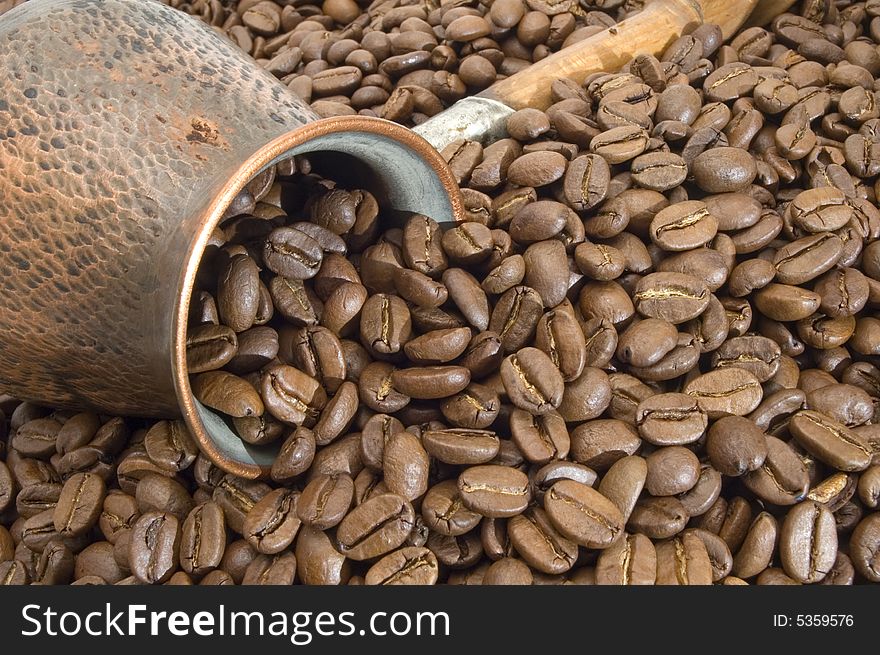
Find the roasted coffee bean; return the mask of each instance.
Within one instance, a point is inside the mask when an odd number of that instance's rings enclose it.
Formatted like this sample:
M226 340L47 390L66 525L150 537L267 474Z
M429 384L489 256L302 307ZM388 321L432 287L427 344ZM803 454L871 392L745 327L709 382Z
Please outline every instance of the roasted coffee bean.
M395 494L388 493L376 496L364 502L348 513L339 525L336 532L337 546L339 552L351 559L360 561L377 557L401 546L415 523L415 515L411 504L403 498Z
M319 243L309 235L295 228L281 227L272 231L265 240L263 251L263 260L267 268L278 275L288 278L302 280L314 277L320 268L323 256L323 251Z
M282 445L276 458L273 462L271 470L271 476L274 481L281 482L291 479L306 471L311 464L315 454L316 446L314 434L308 428L298 427L290 434Z
M474 276L460 268L454 268L444 271L442 279L448 290L450 299L469 323L479 330L484 330L488 327L490 315L488 300L485 293L482 289Z
M743 579L754 577L767 568L772 560L778 538L778 525L776 519L767 512L761 512L754 520L749 528L744 540L734 558L732 572Z
M872 513L860 521L851 534L849 545L852 563L856 570L869 581L874 582L880 581L880 570L878 570L878 551L880 551L880 520L877 513Z
M592 488L572 480L560 480L549 489L544 498L544 506L551 521L560 532L580 545L592 548L607 548L623 535L624 521L619 509L608 499Z
M422 434L422 443L429 454L444 463L456 465L465 465L480 464L490 461L498 454L500 442L497 436L491 431L476 429L443 429L441 430L430 430Z
M662 541L656 545L657 574L656 585L708 585L713 583L713 568L705 544L694 533L686 532L670 540Z
M764 500L776 505L792 505L803 499L809 488L809 475L804 463L788 444L774 437L766 436L767 453L764 462L758 469L745 475L743 481L747 488Z
M235 332L230 328L226 326L207 323L190 328L187 335L186 348L187 366L190 373L197 373L222 368L232 359L238 349L238 342Z
M535 348L524 348L504 359L501 365L501 375L505 390L513 403L518 407L534 414L544 414L561 405L564 383L559 370L545 353Z
M751 420L737 416L726 416L716 421L709 430L706 445L706 451L713 466L722 474L735 477L757 469L763 464L768 452L764 432Z
M288 511L293 512L304 523L316 529L323 530L336 526L346 515L352 503L354 491L354 484L350 476L341 473L318 475L307 484L299 498L294 501L288 500L288 503L293 502L296 506Z
M653 496L671 496L684 493L692 489L698 480L700 467L699 461L693 452L681 446L669 446L655 450L646 457L647 469L645 488Z
M837 551L837 533L832 513L825 507L813 501L805 501L792 508L787 514L781 528L779 540L779 550L783 568L789 576L802 583L813 583L821 581L834 565Z
M568 164L563 182L563 192L566 200L572 208L578 211L585 211L594 207L604 200L607 195L611 176L610 167L603 156L595 154L586 154L576 158Z
M717 220L709 211L705 204L699 201L687 201L673 205L662 210L655 216L650 225L650 236L653 242L665 250L670 251L681 251L688 250L702 246L712 240L717 232Z
M159 421L145 434L144 443L147 453L151 460L161 467L173 472L177 472L188 468L195 460L199 452L198 447L184 423L180 421Z
M858 426L867 422L873 418L873 402L870 395L862 389L853 385L845 384L832 384L811 391L806 397L807 408L817 411L850 427Z
M684 529L688 519L688 513L681 501L674 497L664 497L656 498L647 496L636 503L628 520L627 525L630 531L642 533L652 539L667 539L676 535Z
M209 371L193 377L191 381L193 394L197 400L206 406L233 417L258 416L263 414L264 407L263 401L255 388L245 380L224 371Z
M466 328L451 328L447 329L434 330L408 341L404 346L404 350L408 358L415 364L426 365L439 364L449 362L460 356L467 348L472 336L470 329Z
M848 471L860 471L868 467L872 460L872 450L869 444L855 432L831 418L812 410L801 410L793 415L788 424L789 430L799 444L818 459L839 470Z
M659 361L677 345L678 333L674 325L665 320L650 318L634 323L621 334L618 341L617 356L620 361L634 366L643 367L655 364Z
M625 125L606 130L593 138L590 143L590 152L602 156L610 165L619 164L632 159L643 153L647 148L649 140L648 132L638 125Z
M387 555L374 564L367 572L365 576L365 585L428 585L435 584L438 578L438 563L436 557L427 547L404 547Z
M279 364L263 370L260 381L261 394L267 410L278 420L289 425L312 427L317 420L327 400L326 392L315 379L300 370L290 366Z
M744 416L756 408L762 399L763 393L759 380L749 370L732 367L713 370L694 379L685 386L684 393L696 399L698 404L708 415L710 419L729 414Z
M445 418L454 426L470 429L481 429L489 427L499 415L501 407L501 402L497 393L489 387L472 382L465 390L454 396L445 400L441 406L441 410Z
M153 510L170 514L183 521L194 505L193 499L182 484L175 479L162 474L146 473L138 482L135 495L139 509L142 513Z
M459 366L430 366L428 367L417 367L397 370L392 373L392 383L399 392L412 398L426 400L444 398L451 396L463 390L470 383L470 372L467 368Z
M55 528L61 536L78 536L90 530L97 522L101 512L106 491L106 486L103 479L98 475L90 473L76 473L66 480L63 487L53 514Z
M602 585L654 585L657 574L657 557L654 545L646 536L639 534L627 534L608 548L601 551L596 564L596 583Z
M570 437L564 421L558 413L552 412L539 416L533 415L526 411L519 409L514 409L510 418L510 428L513 441L526 459L532 462L542 464L554 459L564 459L568 454L570 446Z
M713 352L712 359L713 364L716 369L731 367L750 371L761 383L765 382L774 376L778 370L781 353L779 346L771 339L761 336L742 336L729 339Z
M160 583L168 580L177 568L180 539L180 526L177 518L172 515L154 511L150 511L141 515L132 528L128 556L128 561L132 574L141 581L150 584Z
M368 350L378 355L392 355L400 351L412 335L411 315L405 303L398 296L379 294L369 298L362 308L360 327L361 341Z
M62 427L61 423L51 418L38 418L25 423L18 428L11 439L10 444L19 454L25 457L32 457L40 459L46 459L57 452L56 439Z
M391 436L385 446L383 458L384 482L388 490L401 496L408 500L413 501L422 496L427 489L430 463L428 454L419 439L414 435L408 432L400 432Z
M619 459L635 453L642 443L634 427L620 420L612 419L598 419L583 423L575 428L571 433L571 453L574 460L597 470L605 470Z
M696 442L705 432L708 422L707 415L693 396L679 393L656 394L639 403L635 415L635 422L642 438L651 443L659 446L680 445Z
M706 309L711 295L704 282L691 276L679 273L652 273L640 279L635 288L633 299L636 310L645 317L665 320L674 324L679 324L699 316Z
M471 467L462 472L458 479L458 488L464 506L486 517L497 518L509 517L521 513L526 507L530 499L530 486L527 476L515 469L497 465L482 465Z
M545 511L534 506L522 514L513 517L509 520L507 528L511 544L519 555L533 568L543 573L551 575L563 573L571 569L577 558L578 552L577 544L561 535L555 527Z
M194 507L183 522L180 534L180 566L187 573L197 575L206 574L220 565L226 547L226 525L223 510L218 504L210 501Z
M810 236L806 236L779 249L773 259L773 263L777 271L776 278L780 283L796 285L809 281L826 272L836 264L843 250L843 243L837 235L827 232L821 232Z
M755 306L766 316L774 320L783 321L794 321L806 318L814 313L819 307L822 299L821 295L799 287L774 283L766 286L757 292L754 296Z
M277 354L282 361L295 367L318 380L329 393L335 393L346 377L347 370L342 346L338 336L325 326L314 326L293 329L283 328L278 335L279 348Z
M720 193L741 192L748 188L757 175L757 167L755 159L744 149L731 147L713 147L696 156L690 166L690 170L696 184L704 191L711 193Z
M542 316L544 305L539 293L530 287L522 285L514 287L506 291L497 302L491 316L488 327L493 332L498 334L505 352L515 352L526 345L535 333L538 323Z
M453 536L464 534L477 526L482 518L480 514L470 510L464 506L456 481L452 480L446 480L430 488L427 492L422 502L421 514L428 528L444 535Z

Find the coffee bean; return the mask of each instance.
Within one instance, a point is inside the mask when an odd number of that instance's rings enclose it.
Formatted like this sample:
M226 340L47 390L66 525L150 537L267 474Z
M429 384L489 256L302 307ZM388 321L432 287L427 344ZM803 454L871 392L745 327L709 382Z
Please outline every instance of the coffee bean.
M544 305L539 293L530 287L526 286L515 286L507 291L499 298L491 315L488 328L499 335L502 346L506 352L515 352L526 345L535 333L538 323L541 318Z
M66 536L78 536L90 530L97 522L101 512L106 491L104 480L99 475L88 473L77 473L66 480L63 487L53 514L54 525L59 534Z
M641 367L649 366L658 362L677 345L678 333L674 325L665 320L649 318L632 324L618 339L617 358L624 363L630 364Z
M680 533L684 528L688 519L688 513L681 501L674 497L664 497L656 498L648 496L636 503L629 518L627 525L629 530L642 533L652 539L668 539Z
M226 524L222 508L217 504L210 501L197 506L191 511L183 522L180 534L180 565L186 573L198 575L202 575L219 566L223 556L226 544Z
M564 421L558 413L552 412L539 416L535 416L523 410L515 409L511 415L510 426L512 437L514 442L527 460L537 463L545 463L553 459L563 459L567 456L570 446L570 437Z
M526 507L530 499L530 489L528 478L522 473L514 469L498 465L483 465L469 467L459 475L458 488L464 506L484 516L495 518L509 517L521 513Z
M470 383L470 372L467 368L459 366L430 366L396 370L392 375L392 383L399 392L416 399L435 399L449 397L463 390Z
M713 239L717 231L717 220L709 212L705 204L699 201L688 201L673 205L659 212L651 222L650 231L651 240L665 250L670 251L684 251L704 245Z
M660 542L656 547L657 569L656 585L708 585L712 583L712 565L704 543L694 533L685 533L670 540Z
M720 419L714 423L709 431L706 446L706 451L713 466L722 474L736 477L757 469L763 464L768 452L764 434L751 420L736 416L727 416Z
M609 165L620 164L638 156L646 150L649 138L647 132L637 125L627 125L609 129L593 138L590 144L590 151L604 158Z
M224 371L209 371L193 377L191 382L193 394L199 402L211 408L233 417L256 416L263 414L264 408L263 401L255 388L245 380Z
M880 572L878 572L877 559L880 548L880 521L877 514L873 513L865 517L854 529L850 539L850 553L853 565L860 574L872 582L880 582Z
M859 435L840 423L813 410L801 410L793 415L789 423L789 429L800 445L820 460L839 470L850 471L864 470L870 465L872 458L872 449Z
M417 437L408 432L400 432L391 436L385 446L383 459L384 481L389 490L412 502L423 495L427 489L430 464L428 454Z
M552 575L563 573L571 569L577 559L578 551L577 544L563 536L554 526L546 511L534 506L522 514L512 517L508 523L508 533L512 546L528 565L543 573Z
M198 447L184 423L180 421L160 421L153 426L144 437L144 443L147 453L151 460L161 467L173 472L181 471L189 467L195 460L199 452Z
M445 418L455 426L468 429L481 429L489 427L498 417L501 407L501 402L497 393L489 387L472 382L464 391L444 401L440 408Z
M712 418L718 418L725 414L744 416L756 408L761 401L763 393L758 379L749 370L738 368L722 368L711 371L696 378L685 386L684 393L696 399L700 407Z
M180 526L177 518L172 515L154 511L150 511L143 514L132 527L128 558L131 571L139 580L148 584L162 583L170 578L177 566L180 538Z
M272 464L271 476L277 483L296 477L308 469L312 462L315 454L316 446L314 435L308 428L298 427L290 435L281 446L277 457Z
M456 481L452 480L446 480L430 488L423 499L421 513L427 525L430 529L447 536L455 536L464 534L477 526L482 518L480 514L470 510L464 506Z
M326 393L316 380L294 367L279 364L264 370L261 376L261 394L266 408L276 419L290 425L311 427L315 423L326 402Z
M387 493L370 499L355 508L342 520L337 529L336 536L339 552L351 559L360 561L382 555L400 546L404 541L414 525L415 517L411 503L396 494Z
M578 378L568 384L565 388L562 400L558 407L560 415L568 422L584 421L598 417L610 405L611 395L611 390L607 375L602 370L592 367L585 367Z
M606 548L610 546L623 535L624 520L618 508L600 493L587 486L572 480L561 480L553 485L545 495L544 504L549 518L560 532L580 545L592 548Z
M596 564L596 583L602 585L654 585L657 574L657 557L654 545L646 536L639 534L627 534L608 548L601 551Z
M781 529L779 541L780 558L786 573L799 582L812 583L820 581L833 566L837 550L837 535L833 516L828 509L813 501L806 501L795 506L788 513Z
M315 477L306 486L298 499L289 499L285 502L295 505L284 512L285 517L288 513L293 514L304 523L316 529L323 530L336 526L342 521L351 506L354 492L354 486L352 478L345 474L323 474Z
M427 547L404 547L385 556L373 565L367 572L365 576L365 585L430 585L436 583L438 576L438 563L436 557Z
M785 246L778 251L773 259L773 263L777 270L777 278L781 283L796 285L809 281L829 270L838 260L842 252L843 244L837 235L826 232L822 232L817 234L804 237Z
M559 370L545 353L535 348L525 348L504 359L501 366L501 375L505 390L513 403L518 407L535 414L544 414L561 405L564 384Z
M674 324L682 323L698 316L707 308L710 295L705 283L691 276L679 273L652 273L642 278L636 286L633 298L636 310L645 317L662 319Z
M699 470L699 459L689 450L680 446L670 446L660 448L648 455L646 459L647 467L647 474L645 482L645 487L652 496L671 496L680 494L692 489L698 480Z
M639 403L635 411L635 422L643 439L658 446L681 445L695 442L704 434L708 423L707 415L693 396L677 393L656 394Z
M763 464L759 468L743 477L744 484L761 498L776 505L792 505L798 502L806 495L809 484L809 476L804 464L790 446L775 437L766 436L767 454Z

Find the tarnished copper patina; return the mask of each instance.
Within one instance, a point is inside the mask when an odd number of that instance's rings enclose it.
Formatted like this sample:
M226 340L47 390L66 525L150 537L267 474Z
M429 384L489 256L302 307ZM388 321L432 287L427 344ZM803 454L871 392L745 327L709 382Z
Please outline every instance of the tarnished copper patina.
M224 469L251 478L266 472L276 449L247 446L217 416L199 406L190 393L185 357L186 318L197 267L209 235L240 188L258 172L291 154L322 151L341 153L358 161L370 187L385 206L398 211L421 211L444 221L455 220L462 212L459 190L441 157L425 140L395 123L360 116L319 120L301 100L229 42L198 20L150 0L33 0L1 16L0 25L0 387L7 393L61 407L91 409L110 414L164 417L183 415L204 451Z

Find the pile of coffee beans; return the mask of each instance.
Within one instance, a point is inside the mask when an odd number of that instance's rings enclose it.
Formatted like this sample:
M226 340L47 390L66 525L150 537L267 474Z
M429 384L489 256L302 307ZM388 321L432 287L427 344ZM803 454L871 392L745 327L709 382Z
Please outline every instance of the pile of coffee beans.
M309 158L286 160L252 180L233 203L208 245L192 300L186 351L193 394L249 443L279 448L269 480L253 482L224 472L206 459L181 421L149 422L61 411L0 396L0 462L0 583L83 584L844 584L880 582L880 211L876 208L880 153L880 111L875 90L880 64L880 1L811 3L723 42L716 26L700 26L657 57L640 55L618 72L593 75L582 84L555 80L551 108L518 110L507 122L509 137L491 145L458 140L442 152L462 189L468 218L458 226L440 226L429 216L411 215L396 223L369 190L343 186L317 175ZM511 0L490 3L327 0L321 7L303 2L174 2L169 3L216 26L325 116L359 113L416 125L457 100L639 10L638 3Z

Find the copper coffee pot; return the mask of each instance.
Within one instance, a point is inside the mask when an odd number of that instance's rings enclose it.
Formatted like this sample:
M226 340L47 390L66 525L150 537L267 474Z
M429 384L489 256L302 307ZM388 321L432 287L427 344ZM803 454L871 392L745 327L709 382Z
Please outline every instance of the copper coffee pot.
M382 206L398 212L420 212L450 224L463 214L458 186L437 150L459 137L487 142L503 136L505 118L517 108L549 106L550 83L559 76L582 82L590 72L617 70L638 52L660 53L682 33L704 21L720 24L726 39L742 24L757 0L655 0L637 15L549 57L411 130L387 121L359 116L319 119L304 102L232 44L200 21L152 0L32 0L0 16L0 374L0 388L14 396L60 407L89 409L108 414L183 418L205 453L223 469L251 479L266 474L278 447L246 445L219 416L195 401L189 386L185 347L188 308L198 265L210 236L238 191L259 172L292 155L327 151L356 162ZM760 7L766 21L792 4L793 0L769 0Z

